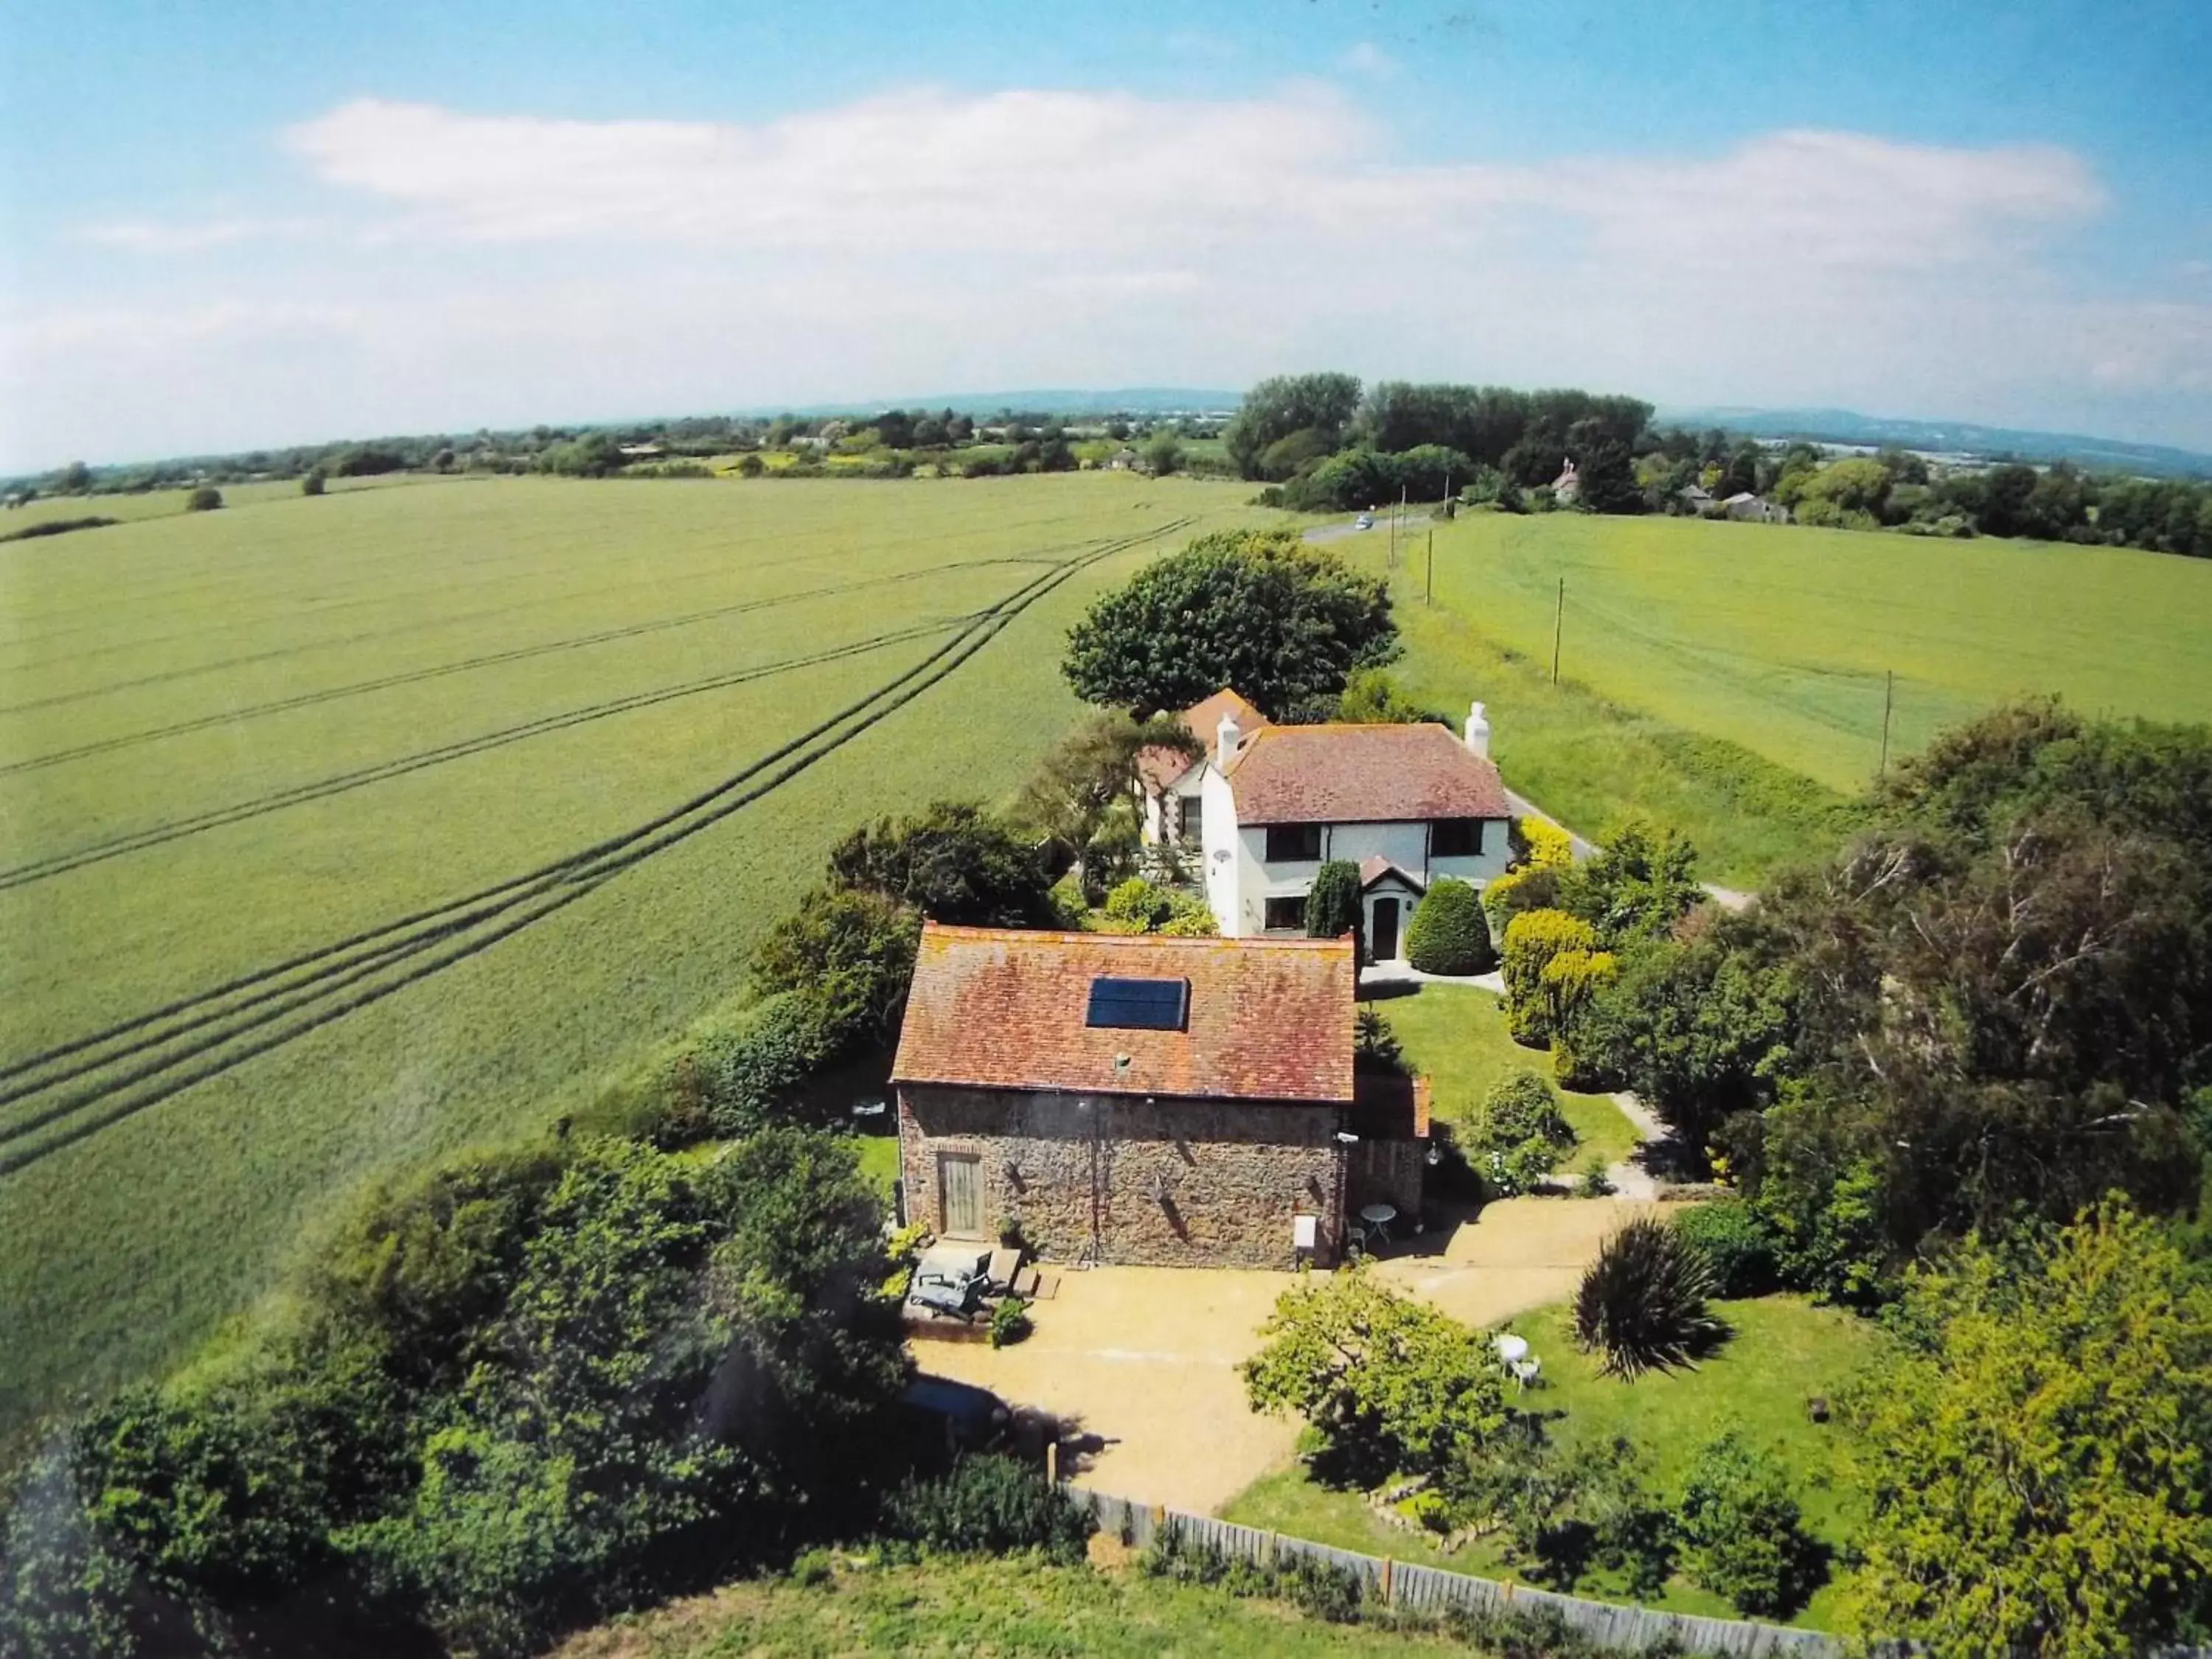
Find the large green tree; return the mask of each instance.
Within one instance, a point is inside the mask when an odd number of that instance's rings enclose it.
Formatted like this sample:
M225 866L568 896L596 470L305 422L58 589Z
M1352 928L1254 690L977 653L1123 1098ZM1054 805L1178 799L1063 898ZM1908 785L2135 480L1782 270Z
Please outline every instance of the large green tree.
M1392 661L1400 647L1386 584L1287 531L1215 532L1138 573L1125 586L1099 599L1072 630L1063 672L1077 693L1092 702L1129 709L1140 717L1189 706L1224 686L1234 687L1273 719L1312 700L1338 696L1353 672Z
M1326 454L1340 447L1359 408L1360 382L1355 375L1325 372L1270 378L1252 387L1223 433L1225 449L1243 476L1251 478L1270 476L1262 465L1272 447L1301 433L1311 434L1311 455Z
M1932 1652L1968 1659L2130 1655L2202 1633L2212 1615L2212 1287L2154 1224L2110 1204L2057 1232L1990 1244L1971 1240L1949 1262L1911 1275L1898 1326L1905 1340L1865 1387L1859 1403L1872 1515L1860 1539L1854 1618L1869 1637L1913 1638Z

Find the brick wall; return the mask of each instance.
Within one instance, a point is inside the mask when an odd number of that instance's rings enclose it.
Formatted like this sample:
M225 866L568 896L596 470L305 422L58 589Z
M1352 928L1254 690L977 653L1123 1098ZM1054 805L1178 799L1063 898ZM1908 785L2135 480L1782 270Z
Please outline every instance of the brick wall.
M902 1169L909 1218L939 1229L944 1218L938 1183L940 1153L977 1157L982 1229L990 1235L1007 1215L1020 1219L1025 1238L1051 1259L1152 1265L1294 1268L1293 1216L1316 1216L1322 1265L1330 1262L1341 1232L1342 1169L1336 1109L1323 1106L1164 1100L904 1085L899 1091Z

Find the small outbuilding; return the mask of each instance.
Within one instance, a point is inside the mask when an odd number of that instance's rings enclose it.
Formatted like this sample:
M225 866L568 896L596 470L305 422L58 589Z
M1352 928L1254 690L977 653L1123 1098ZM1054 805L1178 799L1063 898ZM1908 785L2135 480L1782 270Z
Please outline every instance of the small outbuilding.
M1334 1263L1344 1251L1347 1217L1379 1204L1418 1218L1428 1142L1427 1090L1419 1079L1359 1074L1354 1064L1356 963L1351 939L1192 939L951 927L926 926L894 1066L905 1216L951 1239L990 1239L1014 1228L1039 1255L1076 1262L1281 1268Z

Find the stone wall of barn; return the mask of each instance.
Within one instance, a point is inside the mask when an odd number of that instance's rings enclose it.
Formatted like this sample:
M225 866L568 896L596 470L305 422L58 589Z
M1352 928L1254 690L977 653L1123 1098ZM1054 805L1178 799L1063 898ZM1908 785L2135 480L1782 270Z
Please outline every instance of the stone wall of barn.
M1124 1264L1290 1269L1300 1264L1293 1223L1300 1214L1316 1218L1316 1265L1332 1265L1341 1237L1346 1167L1335 1134L1342 1115L1328 1106L1180 1100L907 1085L898 1090L902 1182L908 1217L942 1232L945 1218L938 1182L940 1155L974 1156L978 1162L983 1233L994 1236L1003 1219L1017 1219L1031 1246L1050 1259Z

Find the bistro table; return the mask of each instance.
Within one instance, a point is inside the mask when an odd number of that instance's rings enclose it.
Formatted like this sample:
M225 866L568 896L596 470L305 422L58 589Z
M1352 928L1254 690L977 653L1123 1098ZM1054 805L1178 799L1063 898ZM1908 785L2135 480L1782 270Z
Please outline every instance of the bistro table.
M1495 1338L1494 1346L1500 1358L1509 1367L1526 1359L1529 1352L1529 1345L1524 1338L1515 1334L1503 1334Z
M1398 1212L1393 1205L1378 1202L1363 1207L1359 1212L1368 1235L1377 1242L1388 1242L1388 1225L1396 1218Z

